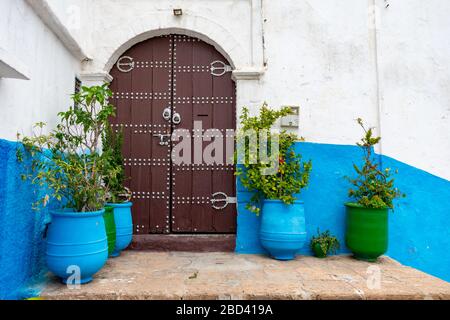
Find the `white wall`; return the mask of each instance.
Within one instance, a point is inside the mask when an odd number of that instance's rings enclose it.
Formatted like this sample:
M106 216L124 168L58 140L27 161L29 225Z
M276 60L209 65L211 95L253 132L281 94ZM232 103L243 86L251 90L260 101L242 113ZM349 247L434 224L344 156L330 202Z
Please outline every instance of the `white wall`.
M301 126L299 133L309 141L338 144L354 144L361 136L361 131L353 119L363 117L369 125L377 126L383 137L381 152L387 155L450 180L450 18L450 2L446 0L368 0L282 0L278 1L262 0L99 0L93 1L77 0L47 0L54 10L93 60L83 64L83 72L95 74L108 71L114 61L130 46L149 37L167 32L184 30L186 34L195 35L213 44L230 59L237 71L237 91L238 108L248 104L255 110L264 100L274 106L287 105L301 105ZM178 19L172 15L172 8L182 8L185 14ZM76 26L77 17L72 16L78 11L73 6L79 6L81 27ZM252 74L248 80L242 74L248 71Z
M353 120L361 116L369 123L376 124L377 116L376 83L373 44L371 33L367 26L367 2L359 0L342 2L333 0L308 1L284 0L282 5L277 1L265 1L264 14L265 22L264 26L266 47L267 71L261 82L262 96L272 105L299 105L301 109L300 133L307 141L338 144L353 144L359 137L361 133Z
M50 8L59 18L64 24L68 30L78 43L83 49L90 47L92 38L90 32L87 30L94 30L93 26L95 14L92 8L92 3L96 1L88 0L45 0Z
M57 120L57 112L66 109L70 103L70 95L74 90L74 78L80 67L80 62L76 61L69 52L42 22L28 5L22 0L0 0L0 46L27 66L31 80L20 80L0 78L0 138L15 141L17 132L30 135L32 125L39 121L47 122L51 128Z
M383 153L450 180L450 0L429 0L425 2L418 0L396 0L387 8L379 11L378 57L379 61L382 133L384 138Z

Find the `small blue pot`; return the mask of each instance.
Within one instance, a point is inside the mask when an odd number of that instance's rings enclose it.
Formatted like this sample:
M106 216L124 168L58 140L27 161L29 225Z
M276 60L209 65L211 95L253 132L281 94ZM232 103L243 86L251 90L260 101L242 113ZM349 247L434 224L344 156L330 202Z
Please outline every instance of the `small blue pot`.
M295 259L296 253L306 244L306 229L304 209L304 203L301 201L295 201L294 204L288 205L279 200L264 200L262 211L262 216L260 234L261 245L269 252L272 257L278 260L290 260Z
M103 216L104 210L95 212L81 213L70 211L51 211L51 222L48 228L47 239L46 259L48 269L57 276L62 279L63 283L78 284L83 284L92 281L93 275L99 271L106 263L108 256L108 247L104 221Z
M114 215L116 226L116 243L115 248L111 256L116 257L120 256L121 251L127 248L131 244L133 233L132 213L131 212L132 203L129 202L117 204L109 203L106 205L113 207L114 211Z

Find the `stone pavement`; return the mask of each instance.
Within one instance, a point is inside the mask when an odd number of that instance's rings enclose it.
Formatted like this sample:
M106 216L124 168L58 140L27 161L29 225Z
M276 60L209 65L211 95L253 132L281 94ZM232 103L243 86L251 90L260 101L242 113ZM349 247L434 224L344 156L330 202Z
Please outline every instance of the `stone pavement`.
M406 267L387 257L382 257L376 264L358 261L348 256L336 256L323 259L300 256L295 261L281 262L260 255L242 255L230 253L140 252L136 251L126 251L121 257L109 260L105 268L96 275L94 281L78 289L70 290L52 277L42 293L43 299L170 299L349 299L450 299L450 283L431 276L412 268Z

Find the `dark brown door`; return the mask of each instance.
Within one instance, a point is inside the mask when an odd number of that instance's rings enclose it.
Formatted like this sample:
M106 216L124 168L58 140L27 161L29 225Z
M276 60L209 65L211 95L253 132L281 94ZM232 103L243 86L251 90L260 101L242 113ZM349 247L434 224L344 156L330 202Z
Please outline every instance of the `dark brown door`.
M235 127L235 85L231 78L231 70L226 59L211 46L197 39L180 35L171 35L151 39L134 46L119 59L111 72L114 79L110 87L114 93L112 101L117 108L117 117L112 121L115 127L124 131L124 154L128 186L133 192L135 234L162 233L234 233L236 229L235 183L234 166L227 161L233 146L233 131ZM184 129L184 138L190 139L190 161L173 161L171 154L178 142L172 142L170 136ZM179 155L185 155L186 150Z

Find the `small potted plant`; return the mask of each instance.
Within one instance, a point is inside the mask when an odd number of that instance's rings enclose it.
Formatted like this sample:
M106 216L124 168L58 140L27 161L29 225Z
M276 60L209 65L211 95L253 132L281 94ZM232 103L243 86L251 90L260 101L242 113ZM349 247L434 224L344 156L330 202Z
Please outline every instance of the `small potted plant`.
M247 208L259 215L262 207L262 212L260 232L260 243L270 254L274 258L280 260L289 260L294 259L296 254L303 246L306 240L306 233L304 209L304 203L295 197L308 184L310 172L312 167L311 162L301 162L301 155L294 153L294 143L301 140L295 134L291 134L284 131L277 133L270 131L277 120L292 113L288 106L278 111L272 110L264 103L258 116L250 117L248 108L244 108L241 118L241 129L237 136L238 152L238 161L239 165L236 173L239 177L243 186L254 194ZM247 141L249 136L252 141Z
M48 268L66 283L70 279L82 284L91 281L94 274L102 268L108 257L107 239L103 217L108 191L103 182L102 170L108 163L108 158L99 152L101 135L105 129L108 118L114 114L114 107L106 101L111 94L106 84L105 86L82 87L80 92L71 97L78 107L71 107L68 111L59 113L60 121L56 128L46 135L44 131L45 124L41 123L36 125L34 134L30 137L18 137L22 144L17 153L18 160L23 161L25 172L21 178L28 179L37 186L42 197L35 203L35 207L51 205L51 222L48 228L47 237L46 259Z
M320 258L324 258L331 254L335 254L340 248L340 244L337 238L331 235L329 230L321 233L319 229L317 236L313 236L310 243L310 247L316 257Z
M380 169L374 154L373 147L380 142L381 137L374 137L372 128L367 129L364 124L361 118L356 120L366 134L357 145L361 147L364 153L363 163L362 168L355 164L353 165L357 175L355 179L348 178L352 186L348 194L354 201L346 204L347 212L347 219L346 242L347 246L353 253L355 258L372 262L387 251L388 245L388 211L394 208L393 200L397 198L406 196L394 186L394 180L391 176L391 168Z
M113 247L111 254L112 258L120 255L121 251L127 248L131 244L133 232L132 214L131 212L132 202L130 202L132 194L130 190L124 186L125 178L125 174L122 151L123 139L123 134L122 130L115 131L109 122L102 137L103 152L109 159L108 165L104 169L104 181L108 188L109 192L108 197L108 201L106 209L111 212L112 216L108 217L107 230L110 234L110 248ZM111 239L115 236L114 241Z

